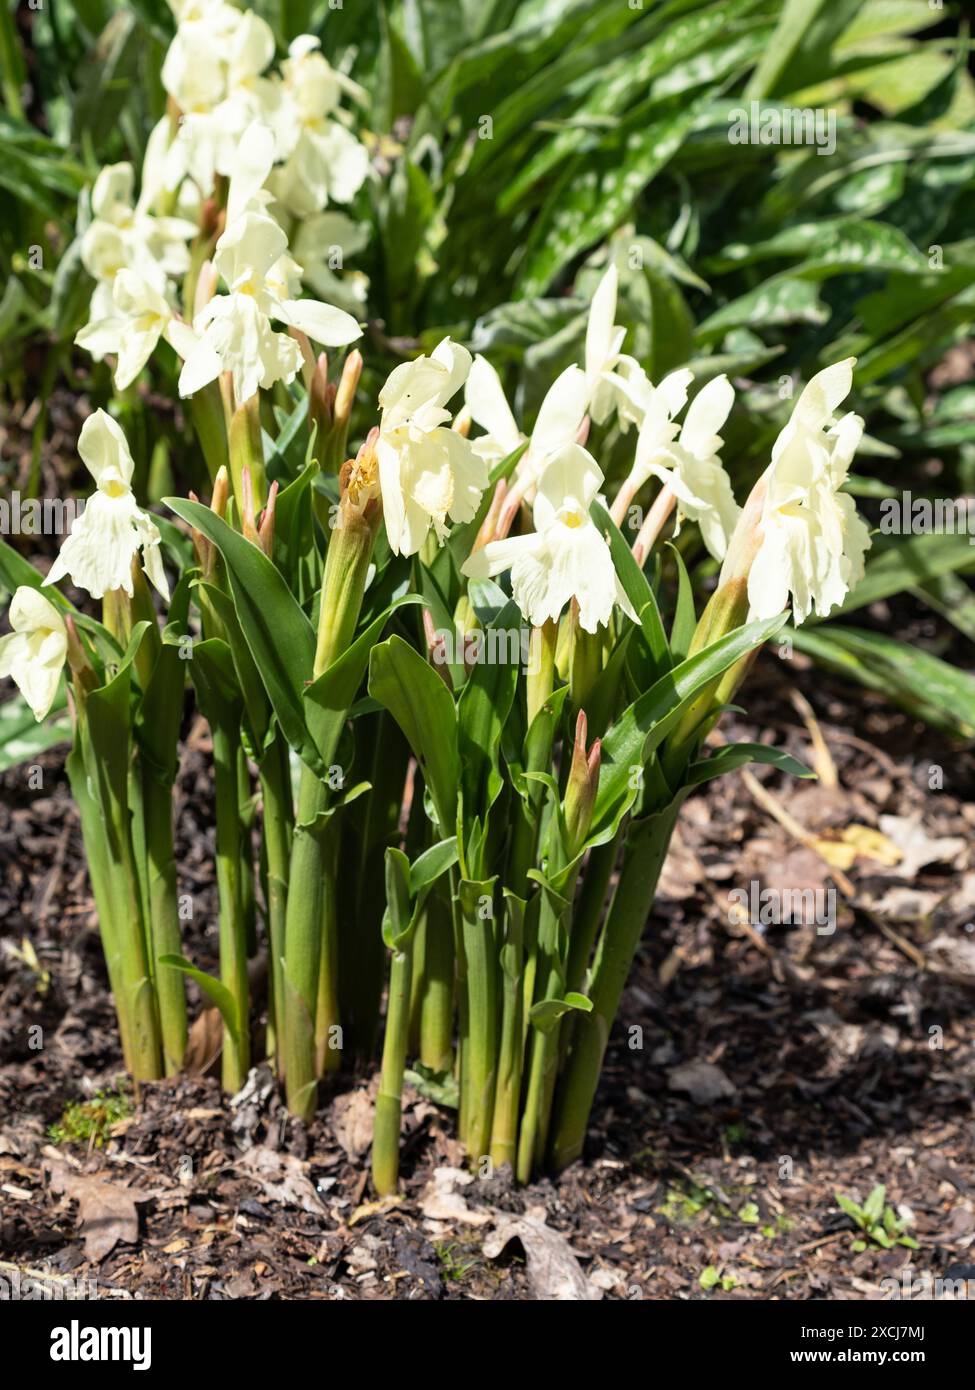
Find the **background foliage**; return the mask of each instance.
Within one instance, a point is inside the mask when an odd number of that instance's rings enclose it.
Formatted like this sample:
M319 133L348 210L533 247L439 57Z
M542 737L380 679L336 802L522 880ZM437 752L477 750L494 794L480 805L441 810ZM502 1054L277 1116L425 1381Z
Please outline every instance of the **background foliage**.
M701 378L728 371L739 393L723 454L742 498L788 413L787 389L831 360L857 355L855 408L868 422L853 488L869 515L892 492L951 498L975 485L975 386L970 338L975 311L975 111L970 31L958 5L933 9L923 0L661 0L387 0L266 0L257 5L284 44L300 31L320 33L329 60L348 69L371 93L365 127L376 173L351 210L364 227L363 247L346 266L370 277L363 399L369 399L394 362L451 332L498 365L526 426L554 373L579 355L588 298L608 254L618 261L627 346L654 378L688 363ZM6 411L33 401L31 467L1 479L5 486L41 491L50 399L62 386L102 404L113 393L108 373L71 349L91 292L74 238L86 219L86 192L102 164L140 156L166 101L157 75L174 25L166 0L83 0L33 11L5 0L0 9L4 107L0 122L0 382ZM877 537L864 581L837 618L795 636L802 648L961 737L975 733L975 682L964 670L975 633L975 604L967 578L975 564L967 536ZM189 486L201 475L186 424L144 378L117 403L151 497ZM837 150L728 143L730 114L752 101L835 112ZM918 628L905 592L952 625L958 636L924 652L893 634ZM633 448L613 427L593 444L609 475ZM689 564L710 563L682 536ZM363 411L353 441L373 422Z

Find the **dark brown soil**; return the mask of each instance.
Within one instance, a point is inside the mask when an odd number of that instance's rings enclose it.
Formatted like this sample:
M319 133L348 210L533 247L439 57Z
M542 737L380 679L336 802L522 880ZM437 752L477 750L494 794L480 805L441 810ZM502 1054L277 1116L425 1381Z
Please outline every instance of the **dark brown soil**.
M884 1297L891 1278L938 1276L972 1264L975 1215L972 1018L975 996L974 758L875 699L766 652L750 685L751 722L736 715L721 728L725 738L764 737L815 763L817 753L789 692L796 685L812 704L839 782L797 783L761 774L759 791L740 774L709 785L687 805L614 1035L591 1126L587 1159L556 1179L518 1190L504 1174L465 1182L450 1115L414 1093L407 1108L402 1200L373 1206L368 1186L369 1077L348 1077L330 1093L309 1130L288 1120L268 1074L255 1073L252 1095L231 1106L209 1075L150 1085L100 1148L51 1138L68 1105L115 1085L122 1069L77 824L58 754L43 759L43 787L31 789L24 767L3 778L0 841L0 1272L97 1279L99 1296L170 1298L518 1299L555 1296L564 1287L608 1298L855 1299ZM204 729L191 728L180 791L180 885L197 903L186 949L204 967L216 957L215 896L210 876L208 751ZM823 855L849 843L848 898L837 893L835 928L738 924L729 895L734 889L836 887ZM863 1201L878 1183L918 1249L858 1239L835 1194ZM195 1028L195 1056L209 1061L214 1033L206 1017Z

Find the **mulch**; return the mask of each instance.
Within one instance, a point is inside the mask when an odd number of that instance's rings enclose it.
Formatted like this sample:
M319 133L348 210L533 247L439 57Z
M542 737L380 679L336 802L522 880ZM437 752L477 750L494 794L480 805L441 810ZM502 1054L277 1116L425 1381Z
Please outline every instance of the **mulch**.
M268 1070L256 1069L242 1095L228 1100L211 1074L147 1085L98 1148L51 1135L69 1105L116 1086L122 1069L90 892L60 751L42 758L43 786L30 788L24 767L3 776L0 809L0 1276L39 1274L67 1289L94 1279L100 1298L247 1299L869 1299L929 1278L975 1270L975 1142L973 1136L975 966L974 757L874 697L837 683L803 660L764 653L751 679L748 718L734 713L721 725L724 738L775 741L826 774L805 784L764 771L707 784L687 805L617 1023L590 1128L586 1162L521 1190L506 1175L467 1175L449 1111L408 1092L400 1199L376 1204L368 1187L372 1077L346 1075L330 1089L310 1127L289 1120ZM205 968L216 962L216 896L211 876L210 787L206 729L191 724L179 789L180 887L197 905L185 948ZM916 1248L862 1241L836 1195L862 1203L878 1183ZM736 896L805 888L811 920L794 925L739 920ZM212 1060L214 1031L198 1002L193 1054L200 1068ZM808 699L828 754L818 753L793 691Z

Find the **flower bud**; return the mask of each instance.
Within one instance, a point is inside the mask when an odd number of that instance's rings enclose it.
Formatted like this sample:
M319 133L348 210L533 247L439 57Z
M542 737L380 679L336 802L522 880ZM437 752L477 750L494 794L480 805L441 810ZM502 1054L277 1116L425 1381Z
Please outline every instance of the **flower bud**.
M272 558L275 528L276 502L279 488L276 480L270 486L267 504L261 517L258 529L258 538L260 546L268 558Z
M588 753L586 749L587 719L584 711L580 710L577 719L572 757L563 804L563 808L568 842L567 849L571 859L581 850L589 831L598 785L601 756L601 741L596 739Z

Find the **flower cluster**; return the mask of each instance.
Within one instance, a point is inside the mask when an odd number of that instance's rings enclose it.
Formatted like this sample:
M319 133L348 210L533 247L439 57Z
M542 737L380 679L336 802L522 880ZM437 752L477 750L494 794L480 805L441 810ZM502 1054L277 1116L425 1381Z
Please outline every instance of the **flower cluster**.
M361 89L328 63L315 36L295 38L278 74L269 70L276 54L273 33L264 18L219 0L172 0L179 25L161 72L171 106L149 138L138 200L134 202L134 171L127 163L102 169L91 193L91 219L80 240L83 263L96 282L88 323L75 340L97 359L115 356L114 382L120 390L136 379L163 338L183 360L179 393L189 395L229 372L238 405L277 381L291 382L303 363L295 336L272 328L272 320L328 347L344 346L360 336L356 321L348 311L300 295L303 279L358 309L365 294L360 280L345 288L322 258L322 247L362 247L355 223L329 206L352 201L369 173L368 153L352 132L342 98L365 99ZM305 268L288 253L289 236L310 258ZM203 258L212 246L212 266ZM226 292L213 295L220 280Z

